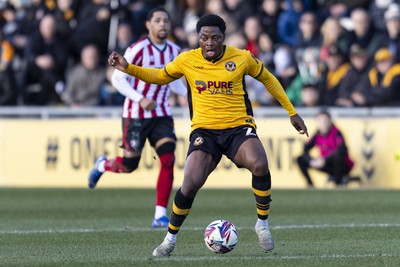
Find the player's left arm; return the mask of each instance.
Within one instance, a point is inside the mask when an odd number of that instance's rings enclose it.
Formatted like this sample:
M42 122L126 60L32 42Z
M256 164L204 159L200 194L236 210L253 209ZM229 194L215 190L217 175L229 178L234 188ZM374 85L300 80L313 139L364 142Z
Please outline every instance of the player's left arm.
M252 57L248 59L248 74L256 79L262 83L265 87L285 109L290 117L290 121L297 131L301 134L306 134L307 138L309 136L307 128L302 118L298 115L296 110L286 94L282 86L275 76L270 73L263 65L259 60L252 55L249 55Z

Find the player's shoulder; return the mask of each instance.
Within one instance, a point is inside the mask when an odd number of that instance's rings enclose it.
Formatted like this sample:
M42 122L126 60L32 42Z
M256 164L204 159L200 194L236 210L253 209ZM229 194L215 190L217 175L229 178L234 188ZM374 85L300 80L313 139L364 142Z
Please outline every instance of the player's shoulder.
M246 50L247 49L242 49L235 47L227 45L224 47L226 47L225 49L226 53L232 54L236 54L242 56L249 56L251 55L250 51Z
M197 49L185 50L183 51L177 56L181 59L193 59L197 57L201 56L201 49L199 48L195 48Z
M145 36L143 36L143 37L139 39L135 42L131 44L128 48L128 49L133 50L141 49L150 44L150 40Z

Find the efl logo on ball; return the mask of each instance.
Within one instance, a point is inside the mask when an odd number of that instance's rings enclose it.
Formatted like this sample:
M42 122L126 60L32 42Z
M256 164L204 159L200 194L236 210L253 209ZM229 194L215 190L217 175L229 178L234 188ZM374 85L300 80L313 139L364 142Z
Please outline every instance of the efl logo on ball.
M222 254L228 253L234 249L238 241L238 233L236 227L230 222L226 220L217 220L210 223L205 230L204 235L204 240L206 245L209 250L215 253Z

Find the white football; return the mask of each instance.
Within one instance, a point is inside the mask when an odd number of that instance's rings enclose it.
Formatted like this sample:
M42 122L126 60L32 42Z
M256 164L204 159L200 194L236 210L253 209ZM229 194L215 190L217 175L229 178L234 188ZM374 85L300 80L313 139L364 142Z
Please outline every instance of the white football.
M215 253L222 254L228 253L234 249L238 241L238 233L236 227L230 222L226 220L215 220L208 225L204 232L204 240L206 245L209 250Z

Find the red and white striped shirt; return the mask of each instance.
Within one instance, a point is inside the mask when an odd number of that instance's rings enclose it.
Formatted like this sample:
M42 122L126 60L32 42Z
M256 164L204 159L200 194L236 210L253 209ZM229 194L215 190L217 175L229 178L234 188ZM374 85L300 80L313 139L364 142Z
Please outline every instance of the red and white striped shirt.
M112 79L112 85L126 97L123 108L122 118L150 118L167 116L171 115L168 99L170 94L169 85L159 85L146 83L135 77L129 75L115 69ZM168 40L166 40L165 46L161 50L156 45L152 43L148 37L143 37L135 43L130 46L125 52L124 56L129 63L144 67L162 68L168 63L172 61L180 52L180 48L175 44ZM139 101L144 97L154 100L157 104L157 106L154 110L148 111L139 106ZM187 90L179 79L169 84L178 87L184 87L185 92Z

